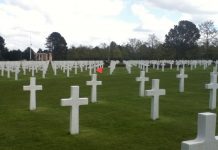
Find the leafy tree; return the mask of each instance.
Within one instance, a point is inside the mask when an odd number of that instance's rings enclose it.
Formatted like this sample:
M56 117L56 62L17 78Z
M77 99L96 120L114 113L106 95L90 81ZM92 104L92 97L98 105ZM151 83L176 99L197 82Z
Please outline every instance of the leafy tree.
M213 44L216 40L216 37L218 32L215 27L214 24L214 22L210 20L208 21L206 21L200 24L199 27L201 35L203 42L204 45L206 50L208 49L209 45Z
M37 52L38 53L43 53L43 51L40 47Z
M31 60L35 60L35 52L33 51L34 50L29 47L28 47L23 51L22 58L26 60L30 60L30 52L31 54Z
M2 54L5 49L5 42L4 38L0 36L0 60L4 59L3 58Z
M7 60L14 61L22 60L22 53L19 49L17 50L13 50L8 52L7 59Z
M198 29L195 24L189 21L183 20L185 21L180 21L178 25L175 25L173 29L171 29L165 37L165 47L168 48L172 48L176 50L176 59L186 58L186 51L197 47L197 41L200 37L200 34Z
M122 60L122 55L120 50L118 46L114 49L113 48L112 55L112 59L117 60Z
M6 46L1 52L2 57L4 60L8 60L9 52L8 48Z
M50 34L46 40L47 40L46 42L46 46L51 52L52 50L53 59L56 60L65 60L67 57L67 44L64 38L65 37L62 37L60 33L56 32L54 32Z
M113 59L113 55L114 57L113 52L117 47L117 44L113 41L112 41L109 46L109 60Z

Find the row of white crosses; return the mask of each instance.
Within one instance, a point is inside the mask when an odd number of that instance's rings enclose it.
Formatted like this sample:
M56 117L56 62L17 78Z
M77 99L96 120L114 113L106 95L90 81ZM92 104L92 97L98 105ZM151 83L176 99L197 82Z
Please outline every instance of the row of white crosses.
M79 98L79 86L71 86L71 94L70 98L66 99L61 99L61 106L71 106L70 119L70 133L73 134L78 134L79 132L79 106L82 105L88 105L88 98ZM36 110L36 91L41 90L42 90L42 85L36 85L36 79L35 77L31 77L30 80L30 85L26 86L23 86L23 90L26 91L30 91L30 103L29 108L31 111ZM92 80L87 82L86 84L92 86L91 95L91 102L93 103L97 102L97 85L102 85L102 81L97 81L97 77L96 74L93 74L92 76Z
M159 70L161 66L161 70L163 73L166 65L170 65L170 69L172 69L173 65L176 65L177 67L177 71L181 70L179 69L181 68L185 68L185 66L190 66L192 71L193 68L196 68L198 66L203 66L205 70L208 66L212 65L213 61L211 60L174 60L176 61L172 60L127 60L129 61L124 61L125 66L126 64L126 68L129 74L130 72L131 74L131 66L137 66L141 69L139 70L145 70L146 67L146 72L148 72L149 66L152 66L154 70L156 68L158 70ZM218 61L215 61L216 65L218 65Z
M27 71L31 71L31 75L34 76L36 75L34 74L39 72L37 71L41 71L42 73L42 78L45 78L45 74L46 75L49 64L49 61L21 61L21 66L23 70L23 74L26 75L26 71L29 70Z
M55 75L57 75L57 70L61 70L65 73L66 72L68 78L70 76L70 72L74 69L74 74L77 74L79 68L81 72L82 72L89 69L89 73L90 77L93 73L95 73L97 68L102 67L103 69L103 63L104 65L103 61L52 61L51 63L54 74Z
M15 80L18 80L18 75L20 71L20 61L11 61L13 62L9 61L2 61L1 63L0 61L1 76L5 76L4 75L5 70L7 73L7 78L10 78L11 76L11 72L14 72L15 76Z
M23 74L26 75L26 71L28 70L32 72L32 76L36 76L35 75L38 71L38 70L42 71L42 77L45 78L49 62L47 61L14 61L6 62L8 61L3 61L1 62L0 63L1 75L3 76L5 70L7 73L7 77L10 78L10 73L13 72L15 73L15 80L17 80L21 69L19 68L21 67L23 71ZM170 69L172 69L172 65L175 63L177 66L178 71L181 65L183 69L185 65L190 65L192 70L193 65L195 69L197 65L203 66L207 66L205 68L210 65L211 65L213 61L209 60L175 60L177 61L171 60L161 60L157 61L157 60L144 61L138 60L133 60L135 61L129 60L131 61L124 61L124 64L125 62L128 73L131 73L131 67L134 66L139 66L141 70L146 70L144 71L148 72L149 66L153 65L153 69L156 65L156 69L159 69L160 64L163 72L166 64L170 64ZM92 71L93 69L95 74L95 70L99 67L103 67L103 61L52 61L51 63L55 76L57 73L57 69L61 69L64 71L62 72L67 72L67 75L69 78L70 74L69 74L72 69L74 69L75 74L77 74L77 69L80 68L81 72L85 69L85 70L89 69L89 74L92 75ZM114 70L116 65L120 61L111 61L110 68L110 76ZM218 64L218 61L215 61L216 65Z
M40 70L43 72L42 75L43 78L45 78L45 76L49 63L48 61L2 61L1 63L0 61L1 76L4 76L4 71L8 72L7 73L7 78L9 78L11 77L11 73L12 71L15 75L15 80L18 80L18 76L21 70L21 67L23 70L23 74L26 75L26 70L28 70L32 72L32 76L34 76L34 72Z

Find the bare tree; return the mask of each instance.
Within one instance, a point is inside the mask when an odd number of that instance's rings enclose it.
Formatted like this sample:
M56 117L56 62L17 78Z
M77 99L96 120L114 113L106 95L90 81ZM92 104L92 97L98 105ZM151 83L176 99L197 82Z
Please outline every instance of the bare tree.
M131 38L130 40L129 38L129 42L127 44L132 48L134 52L138 51L139 48L141 48L139 47L143 45L143 42L140 40L135 38Z
M204 22L200 24L199 25L199 29L201 34L201 38L205 47L206 51L208 49L209 45L211 45L216 38L217 34L217 30L214 25L214 22L210 20Z
M157 48L160 43L160 42L156 35L153 33L154 34L149 34L148 36L148 40L147 41L149 45L149 47L153 48L151 49Z

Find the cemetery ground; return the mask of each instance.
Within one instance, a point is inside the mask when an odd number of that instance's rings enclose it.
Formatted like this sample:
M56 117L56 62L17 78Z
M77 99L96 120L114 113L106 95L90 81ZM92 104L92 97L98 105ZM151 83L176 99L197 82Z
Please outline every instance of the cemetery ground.
M80 72L76 75L72 71L69 78L60 69L55 77L50 67L45 79L42 79L41 73L36 73L36 85L43 85L43 91L37 91L36 97L37 103L37 109L34 111L29 111L29 92L23 90L23 85L29 85L29 79L31 72L26 75L19 74L19 81L14 81L14 75L9 79L5 76L0 78L0 150L61 150L144 150L181 150L181 141L191 140L195 138L197 134L197 116L199 112L211 112L218 113L217 108L214 112L209 110L209 90L205 89L205 84L209 83L210 79L210 72L212 72L212 66L203 71L203 67L198 67L192 71L187 67L185 73L189 75L185 82L185 93L179 93L179 81L176 77L179 71L167 69L163 72L151 69L146 74L149 78L149 82L145 82L145 89L151 89L151 79L160 79L160 89L166 89L166 95L160 97L160 118L155 121L150 119L151 97L139 97L139 83L134 79L139 76L140 72L138 68L134 67L131 74L128 74L124 67L117 67L113 73L113 75L109 75L109 70L105 68L103 74L98 74L98 78L103 84L97 88L98 103L90 103L91 87L86 85L86 81L91 80L88 71ZM60 104L61 99L70 97L70 85L80 85L80 97L89 97L89 104L84 106L80 106L80 133L77 135L69 135L69 123L70 107L61 107Z

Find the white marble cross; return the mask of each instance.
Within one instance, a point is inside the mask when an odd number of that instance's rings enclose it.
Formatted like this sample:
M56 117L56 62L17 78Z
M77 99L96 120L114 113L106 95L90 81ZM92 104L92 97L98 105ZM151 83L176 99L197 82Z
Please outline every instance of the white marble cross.
M218 136L215 136L216 130L216 114L207 112L208 113L199 113L198 116L198 122L197 137L196 139L188 141L183 141L181 145L181 150L217 150L218 148Z
M92 67L93 66L89 65L89 74L91 77L92 73Z
M4 76L4 67L5 69L4 65L1 65L1 76Z
M172 71L172 67L174 63L172 60L170 63L170 68Z
M157 68L155 69L159 70L159 65L161 64L157 63L156 66L157 64Z
M145 65L146 69L146 73L148 73L149 65L150 64L147 64Z
M71 86L71 97L67 99L61 99L61 106L71 106L70 119L70 133L73 134L78 134L79 132L79 106L82 105L88 105L88 98L79 98L79 86Z
M153 69L155 69L155 63L153 63L152 66Z
M162 72L164 72L165 63L161 63L162 68Z
M207 89L210 89L210 93L209 104L209 108L212 110L216 108L216 104L217 92L218 87L217 78L217 74L214 74L213 71L210 75L210 83L205 85L206 90Z
M149 81L149 78L147 77L145 77L145 71L141 71L140 73L140 77L136 77L136 81L140 82L139 89L139 96L144 96L144 92L146 91L144 91L145 85L145 81Z
M42 78L45 78L46 73L47 69L47 67L48 66L44 65L42 67Z
M126 67L128 74L131 74L131 66L132 68L131 64L127 63L126 66Z
M190 70L193 70L193 64L190 64Z
M10 66L8 64L7 69L7 78L10 78Z
M77 64L74 64L75 72L75 74L77 74L77 70L78 68Z
M166 93L165 89L159 89L159 79L152 79L152 89L150 90L145 90L145 95L148 96L152 96L151 109L151 117L154 121L155 120L159 118L159 96L163 95L167 94Z
M35 75L34 70L35 68L33 64L32 65L32 77L36 76Z
M18 80L18 75L20 71L18 65L15 69L15 80Z
M213 68L213 72L214 74L218 74L217 71L217 66L214 66Z
M109 65L110 70L110 74L111 76L115 68L115 65L111 65L110 67Z
M184 68L181 68L180 70L180 74L176 74L178 75L175 77L180 78L179 88L179 92L184 92L184 79L188 77L188 75L186 74L184 74Z
M55 63L52 63L52 66L55 77L57 74L57 67Z
M203 66L203 67L205 71L207 67L207 63L205 62L204 61Z
M177 68L177 71L179 71L180 64L178 63L176 64Z
M102 85L102 81L97 81L97 75L96 74L92 74L92 80L90 81L86 81L86 85L91 85L92 86L91 91L91 102L94 102L92 103L97 102L97 85Z
M31 77L30 80L30 85L28 86L23 86L23 90L26 91L30 91L30 104L29 109L31 110L35 110L36 108L36 91L38 90L42 90L42 85L36 85L36 79L35 77Z
M70 75L70 65L68 63L67 68L67 77L71 76Z

